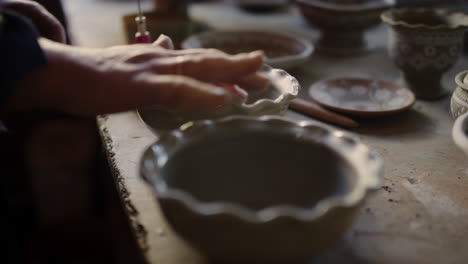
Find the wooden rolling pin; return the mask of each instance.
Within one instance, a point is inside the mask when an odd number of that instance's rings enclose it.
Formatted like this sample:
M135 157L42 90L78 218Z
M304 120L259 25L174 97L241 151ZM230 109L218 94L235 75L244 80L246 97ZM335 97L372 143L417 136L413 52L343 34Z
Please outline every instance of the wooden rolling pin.
M315 103L310 102L303 99L295 98L290 104L289 108L296 111L314 118L327 122L333 123L333 124L345 127L354 128L358 127L359 125L358 123L350 118L344 116L330 111L323 108Z

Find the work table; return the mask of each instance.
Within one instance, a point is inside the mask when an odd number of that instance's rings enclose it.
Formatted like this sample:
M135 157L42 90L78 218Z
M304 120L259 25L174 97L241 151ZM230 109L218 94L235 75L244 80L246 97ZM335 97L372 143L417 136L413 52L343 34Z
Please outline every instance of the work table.
M386 263L390 264L413 263L468 263L468 158L453 143L451 137L452 118L449 107L449 96L437 101L417 101L411 110L394 116L378 119L358 120L362 126L351 131L360 137L362 141L380 154L385 162L383 187L368 196L354 224L341 243L314 263ZM115 184L127 213L128 219L142 253L148 263L180 264L187 263L206 263L205 258L178 237L166 223L151 189L139 176L139 163L143 151L157 139L158 135L152 132L140 119L135 111L101 116L97 120L106 153L114 176ZM318 79L336 77L364 77L396 82L401 82L398 71L386 54L386 28L382 26L369 33L369 40L377 47L369 54L355 57L329 58L315 54L306 64L290 73L298 79L302 86L301 97L307 98L307 88ZM232 21L243 21L239 27L255 24L260 28L269 25L267 18L249 16L227 10L223 6L200 4L191 9L191 15L213 22L225 12L223 21L218 27L232 26ZM294 12L269 21L287 21L279 25L313 41L317 36L317 32L295 16ZM455 86L453 79L456 73L468 68L468 59L465 55L444 78L444 86L452 90ZM297 120L306 120L310 118L288 110L285 116ZM72 24L76 28L80 22L77 18Z

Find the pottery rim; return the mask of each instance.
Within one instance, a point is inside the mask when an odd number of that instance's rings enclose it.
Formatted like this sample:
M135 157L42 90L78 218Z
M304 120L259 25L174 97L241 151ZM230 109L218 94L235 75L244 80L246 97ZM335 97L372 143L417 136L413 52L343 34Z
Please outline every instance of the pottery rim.
M452 137L456 145L459 146L468 156L468 113L465 113L457 118L455 121L452 131Z
M279 106L288 105L290 101L297 97L300 89L300 85L296 78L295 78L290 75L285 71L280 69L273 68L267 65L263 65L262 69L270 70L272 78L277 76L283 78L288 78L291 83L290 88L287 93L281 93L276 99L264 98L257 100L253 103L250 104L245 102L240 105L234 105L234 107L240 108L246 112L253 112L259 109L270 108L276 108Z
M460 88L468 91L468 84L466 84L464 83L464 79L467 75L468 77L468 70L465 70L456 75L455 80L456 83L459 88L460 86Z
M363 11L371 9L390 7L394 6L397 2L394 0L381 0L365 1L364 3L348 4L341 4L328 1L320 0L296 0L301 4L306 5L310 5L321 8L326 9L338 11L349 12Z
M449 30L454 30L460 28L468 27L468 16L466 13L453 11L446 9L438 8L434 9L430 8L393 8L382 13L381 16L382 21L392 26L400 26L413 29L417 29L438 30L442 29ZM453 19L457 22L448 23L444 23L436 25L429 25L422 23L409 23L403 19L396 19L393 14L404 14L406 13L418 13L422 14L426 13L431 14L437 17L450 17L459 16L461 19Z
M275 36L280 36L288 39L294 42L300 43L304 48L301 52L278 57L274 58L266 58L268 64L277 64L289 61L298 60L310 57L310 56L314 51L314 46L310 42L303 38L287 33L280 33L270 30L247 30L243 31L235 30L220 30L218 31L210 31L197 34L191 36L184 40L181 45L183 49L190 48L197 48L189 45L190 42L195 39L200 39L207 36L219 34L229 33L238 34L257 34L255 33L264 34L269 34L274 37Z
M320 142L338 153L350 163L357 171L356 182L351 190L341 195L335 194L323 199L311 208L302 208L290 205L275 205L259 210L254 210L241 205L230 202L202 202L198 200L191 194L180 189L170 187L157 170L162 168L169 157L168 153L159 146L154 149L152 145L146 150L141 163L141 173L144 179L152 185L159 199L170 199L178 201L197 214L206 216L229 215L250 223L266 223L282 217L287 217L306 222L313 221L318 219L334 208L349 208L357 206L365 197L368 191L376 189L381 185L381 179L383 172L383 162L380 156L371 150L356 137L344 132L336 130L317 122L311 121L292 121L285 118L270 116L255 117L231 116L226 118L215 120L208 120L189 122L181 126L180 129L162 135L158 142L162 142L173 148L186 137L195 137L230 122L240 122L245 127L252 123L259 121L265 125L280 125L287 128L291 127L305 129L313 133L319 131L325 133L318 133L320 137ZM157 156L154 161L155 151Z

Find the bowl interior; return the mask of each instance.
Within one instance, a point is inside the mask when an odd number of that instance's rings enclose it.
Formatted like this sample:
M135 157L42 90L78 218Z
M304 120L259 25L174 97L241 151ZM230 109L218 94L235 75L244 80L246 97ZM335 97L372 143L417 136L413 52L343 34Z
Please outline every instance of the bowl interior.
M186 144L173 153L162 169L162 177L170 187L188 192L196 199L203 202L227 202L241 205L254 210L258 210L272 206L287 205L305 208L312 207L323 199L338 195L343 195L351 191L356 183L356 171L349 162L333 150L323 144L298 139L295 135L276 134L264 131L262 132L245 132L216 135Z
M208 32L192 37L185 41L184 46L186 48L213 48L221 50L229 54L235 54L245 52L249 52L257 50L263 50L267 59L273 59L288 56L301 54L307 48L304 43L286 35L276 34L268 32Z

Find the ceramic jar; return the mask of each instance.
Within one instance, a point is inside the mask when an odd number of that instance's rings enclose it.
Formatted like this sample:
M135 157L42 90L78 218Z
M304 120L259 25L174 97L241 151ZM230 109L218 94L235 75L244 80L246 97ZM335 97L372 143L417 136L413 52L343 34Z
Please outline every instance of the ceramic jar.
M463 36L465 28L468 26L468 15L443 9L430 9L421 8L417 9L395 9L384 12L381 17L384 22L390 25L388 49L389 55L394 61L401 71L406 84L415 94L419 99L436 99L444 95L445 91L441 84L441 79L444 73L453 66L461 54L463 46Z
M468 70L460 73L455 77L455 82L457 85L457 87L454 92L452 96L450 105L452 114L453 117L456 118L465 113L468 112Z
M325 0L297 0L300 11L306 20L321 30L321 35L316 44L318 53L330 55L352 55L364 53L372 47L365 41L364 34L366 30L378 25L380 21L379 17L382 12L395 4L394 0L335 0L331 1Z

